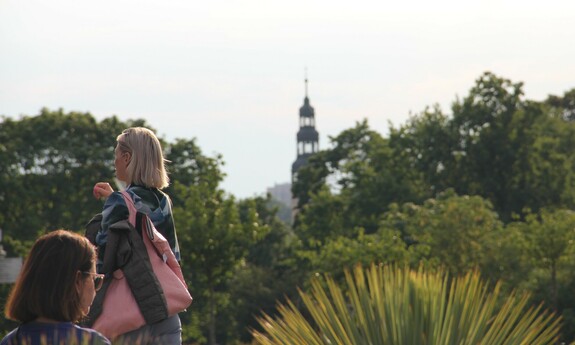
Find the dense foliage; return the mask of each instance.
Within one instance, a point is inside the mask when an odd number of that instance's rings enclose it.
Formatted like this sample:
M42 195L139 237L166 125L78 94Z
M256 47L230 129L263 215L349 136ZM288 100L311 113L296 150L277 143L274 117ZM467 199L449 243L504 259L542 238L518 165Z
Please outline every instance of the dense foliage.
M575 340L575 255L573 241L575 234L575 153L574 90L539 102L523 99L523 85L488 73L481 75L465 97L455 100L448 116L437 105L414 115L398 128L391 125L387 137L372 129L365 120L331 138L331 146L311 157L308 165L299 171L292 191L299 205L293 225L280 220L278 203L266 196L239 200L221 190L223 156L205 156L194 138L182 138L169 142L162 138L172 182L167 191L173 199L175 220L182 251L182 266L195 302L182 317L185 343L235 344L252 342L251 330L264 331L256 319L263 311L273 319L277 314L276 301L301 307L306 303L296 289L310 290L310 277L328 272L336 283L345 284L344 268L352 268L355 264L388 263L414 268L442 269L455 278L476 270L490 285L499 280L502 296L514 290L530 293L529 305L548 308L563 316L562 341ZM114 183L113 150L116 136L127 126L151 126L140 118L124 122L113 116L98 122L91 114L43 109L36 115L15 119L4 117L0 123L0 226L4 234L3 245L9 256L24 256L34 239L41 233L62 227L81 232L87 222L103 205L91 196L92 185L99 180ZM15 324L0 318L0 334L9 330ZM0 301L4 300L10 285L1 285Z

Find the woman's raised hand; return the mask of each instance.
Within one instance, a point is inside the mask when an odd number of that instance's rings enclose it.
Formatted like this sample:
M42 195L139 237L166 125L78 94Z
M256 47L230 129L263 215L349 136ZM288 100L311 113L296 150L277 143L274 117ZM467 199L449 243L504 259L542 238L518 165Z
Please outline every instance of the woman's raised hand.
M94 185L93 190L93 194L96 199L100 199L102 198L106 199L109 195L113 193L114 191L110 184L106 182L99 182Z

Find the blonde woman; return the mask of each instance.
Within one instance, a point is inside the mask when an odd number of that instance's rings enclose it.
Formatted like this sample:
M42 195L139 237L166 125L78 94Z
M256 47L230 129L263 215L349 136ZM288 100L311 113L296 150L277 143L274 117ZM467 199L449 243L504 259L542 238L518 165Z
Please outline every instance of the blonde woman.
M154 224L156 228L168 241L175 256L179 261L180 253L173 218L170 198L161 190L169 185L169 179L164 165L165 161L159 140L151 130L141 127L125 129L117 138L117 143L115 149L115 170L116 178L125 183L127 191L131 197L138 211L146 214ZM106 267L104 260L109 229L114 223L128 219L129 215L128 209L121 193L115 192L109 183L101 182L95 184L93 191L96 198L106 198L103 208L101 226L100 230L96 236L96 243L99 248L99 273L109 274L118 267ZM178 314L157 322L145 325L141 328L125 334L121 338L124 344L132 342L140 344L181 344L181 324Z

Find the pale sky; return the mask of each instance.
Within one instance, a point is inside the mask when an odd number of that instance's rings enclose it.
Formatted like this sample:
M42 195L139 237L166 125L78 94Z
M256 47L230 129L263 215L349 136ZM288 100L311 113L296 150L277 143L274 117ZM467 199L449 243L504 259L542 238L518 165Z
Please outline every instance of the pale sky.
M543 100L550 94L560 95L575 86L575 1L492 1L352 1L301 0L281 1L103 0L97 1L69 0L0 0L0 115L17 118L21 115L37 115L42 107L92 113L99 120L115 114L122 119L144 118L168 141L178 138L195 138L206 155L223 154L227 176L221 187L240 199L263 194L267 187L290 181L291 165L296 157L296 135L298 128L298 112L304 97L304 70L308 71L310 101L315 110L321 150L329 147L328 136L335 136L366 117L372 128L386 136L389 120L397 127L410 116L437 102L447 114L456 97L466 95L476 79L486 70L525 85L526 99Z

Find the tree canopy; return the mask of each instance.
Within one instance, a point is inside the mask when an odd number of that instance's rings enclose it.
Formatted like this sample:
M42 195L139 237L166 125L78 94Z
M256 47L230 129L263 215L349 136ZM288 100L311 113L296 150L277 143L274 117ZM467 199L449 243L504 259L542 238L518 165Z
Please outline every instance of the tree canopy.
M535 308L541 305L563 315L562 342L575 340L575 248L573 244L575 193L575 122L573 116L575 89L539 102L525 99L522 82L514 82L488 72L481 74L465 96L455 99L448 114L436 105L425 108L397 126L390 124L386 136L376 131L364 120L330 138L329 147L311 156L308 164L298 171L292 191L298 202L293 225L280 220L277 212L287 213L268 197L256 197L239 200L222 190L224 156L206 156L195 138L161 139L172 184L166 191L172 197L175 222L181 247L183 271L195 301L188 312L181 314L184 343L237 344L252 342L252 336L267 327L257 321L262 312L273 320L285 310L276 308L276 300L302 311L311 290L319 292L309 278L329 274L335 285L346 286L345 268L374 263L443 272L456 279L477 271L491 289L497 284L502 293L529 292L528 306ZM24 256L38 235L62 227L82 233L88 220L101 210L102 202L92 198L92 187L97 180L114 183L113 152L116 136L126 127L143 126L155 130L143 119L121 121L114 116L98 121L89 113L43 109L36 115L0 119L0 226L4 234L3 245L9 256ZM15 325L0 318L0 328L4 333ZM0 301L5 299L9 286L0 286Z

